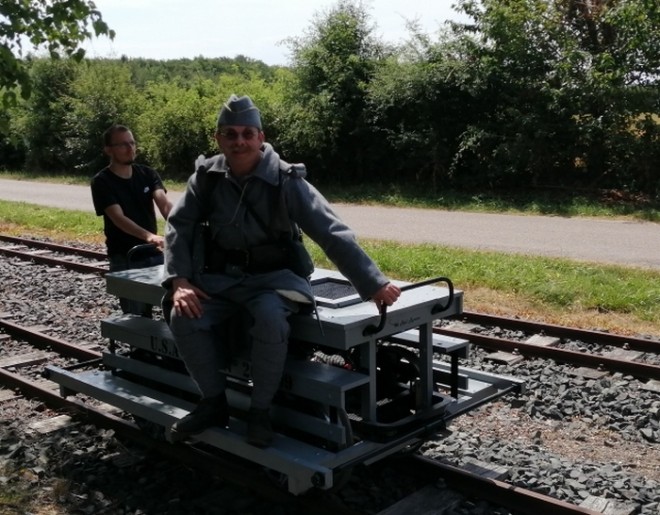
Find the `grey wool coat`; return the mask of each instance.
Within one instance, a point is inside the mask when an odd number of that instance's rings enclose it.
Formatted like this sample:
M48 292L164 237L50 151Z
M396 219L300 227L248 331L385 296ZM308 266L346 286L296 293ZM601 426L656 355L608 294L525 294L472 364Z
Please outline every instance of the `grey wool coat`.
M241 184L230 174L225 158L222 154L207 159L200 156L196 164L197 171L189 178L185 193L173 208L168 218L165 233L165 264L163 284L168 289L174 277L186 278L209 294L226 289L242 281L254 283L262 288L296 291L311 300L312 295L310 283L287 269L259 274L236 277L224 274L203 274L203 253L200 243L199 224L207 218L214 243L226 249L245 249L272 242L272 235L267 234L246 207L246 201L263 221L283 231L289 230L291 220L302 229L303 233L317 243L342 274L350 281L363 299L368 299L389 281L373 261L357 243L354 233L335 213L324 196L305 179L306 173L304 165L291 165L283 161L270 145L265 143L262 148L262 159L248 179ZM277 204L287 212L273 214L273 191L280 182L284 203ZM212 191L208 191L206 174L219 174L218 179L211 182Z

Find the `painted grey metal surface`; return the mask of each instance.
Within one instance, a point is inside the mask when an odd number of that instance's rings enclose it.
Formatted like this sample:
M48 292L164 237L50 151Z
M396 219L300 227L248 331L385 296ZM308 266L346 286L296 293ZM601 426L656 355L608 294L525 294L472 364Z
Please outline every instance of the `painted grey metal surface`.
M318 306L318 316L323 328L322 333L315 317L308 315L294 315L290 318L292 331L292 337L312 343L327 345L340 350L346 350L365 341L364 332L368 326L378 325L380 318L377 308L372 302L345 302L343 297L337 306ZM384 335L399 333L415 328L426 322L462 313L463 292L459 290L454 292L454 301L447 311L431 313L436 306L446 304L450 293L446 287L423 286L403 293L399 299L387 312L387 323L381 332L371 336L372 339ZM149 268L135 269L106 274L107 292L117 296L158 305L166 291L161 287L162 275L162 265ZM311 278L312 284L330 279L347 283L346 279L337 272L323 269L316 269ZM410 283L396 282L403 286Z
M336 473L361 463L369 464L428 439L433 432L443 429L452 418L522 386L522 382L476 371L459 370L458 360L468 355L469 341L434 334L431 327L436 319L462 313L462 291L454 292L454 303L446 305L451 293L448 288L431 285L408 289L410 285L400 283L406 290L388 313L380 330L369 332L382 321L373 303L354 300L347 285L341 285L341 295L333 298L330 292L318 310L318 320L312 315L292 316L292 336L311 345L321 344L327 349L357 352L360 370L350 371L315 362L287 361L288 380L283 381L282 392L296 393L296 397L307 398L336 413L338 417L317 416L285 404L273 406L273 420L276 429L290 427L324 440L325 444L294 438L278 430L273 445L264 450L245 443L245 421L232 415L228 429L214 428L205 431L194 438L283 474L287 478L289 491L297 495L312 488L331 489ZM195 405L170 393L173 386L188 394L195 393L195 387L185 372L161 369L158 365L111 352L103 354L105 367L118 372L94 370L76 373L49 366L50 377L61 385L63 395L78 392L101 400L169 430L172 423L189 412ZM418 377L406 393L413 407L393 423L379 420L378 367L377 352L394 348L405 346L418 356ZM164 322L127 315L103 321L101 332L118 346L125 345L150 352L161 359L179 360L171 334ZM160 285L161 267L111 273L106 276L108 293L154 304L158 303L164 292ZM249 408L249 375L230 374L227 392L231 408L243 413ZM359 421L360 426L387 435L374 440L362 435L358 442L353 442L351 425ZM338 272L317 269L311 281L347 282ZM451 364L433 359L438 354L450 355ZM150 387L135 382L137 378L149 379ZM349 421L347 397L352 394L350 416ZM232 381L248 386L234 389ZM238 369L244 366L238 357ZM159 389L158 382L168 387Z

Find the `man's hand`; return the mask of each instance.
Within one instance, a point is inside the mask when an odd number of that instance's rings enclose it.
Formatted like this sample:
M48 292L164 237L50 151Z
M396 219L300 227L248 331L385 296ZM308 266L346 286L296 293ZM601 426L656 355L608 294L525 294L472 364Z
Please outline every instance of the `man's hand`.
M156 245L159 250L162 251L164 250L164 238L161 236L155 234L151 234L147 237L146 242L148 243Z
M379 308L383 305L391 306L399 297L401 293L401 289L395 285L390 282L385 285L372 296L372 299L376 304Z
M208 299L210 298L204 291L193 285L186 278L178 278L173 280L173 303L176 314L186 316L190 318L201 318L203 311L202 305L199 299Z

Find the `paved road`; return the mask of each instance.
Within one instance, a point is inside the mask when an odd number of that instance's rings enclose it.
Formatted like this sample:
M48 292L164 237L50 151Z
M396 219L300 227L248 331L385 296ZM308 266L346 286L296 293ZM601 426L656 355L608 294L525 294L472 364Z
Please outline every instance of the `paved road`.
M409 209L335 204L336 211L356 232L360 238L386 239L408 243L432 243L455 247L534 255L548 256L649 268L660 270L660 224L645 222L595 219L467 213L421 209ZM91 195L88 186L69 186L0 179L0 199L26 202L60 208L92 211ZM176 200L181 194L177 192L170 192L171 199Z

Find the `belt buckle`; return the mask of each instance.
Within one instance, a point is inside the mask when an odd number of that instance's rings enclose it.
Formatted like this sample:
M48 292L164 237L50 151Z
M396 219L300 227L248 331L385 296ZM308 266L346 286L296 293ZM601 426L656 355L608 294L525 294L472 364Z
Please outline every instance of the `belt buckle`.
M239 277L244 275L248 269L250 258L250 252L246 249L232 249L231 252L233 256L232 260L226 264L225 269L226 274L233 277Z

